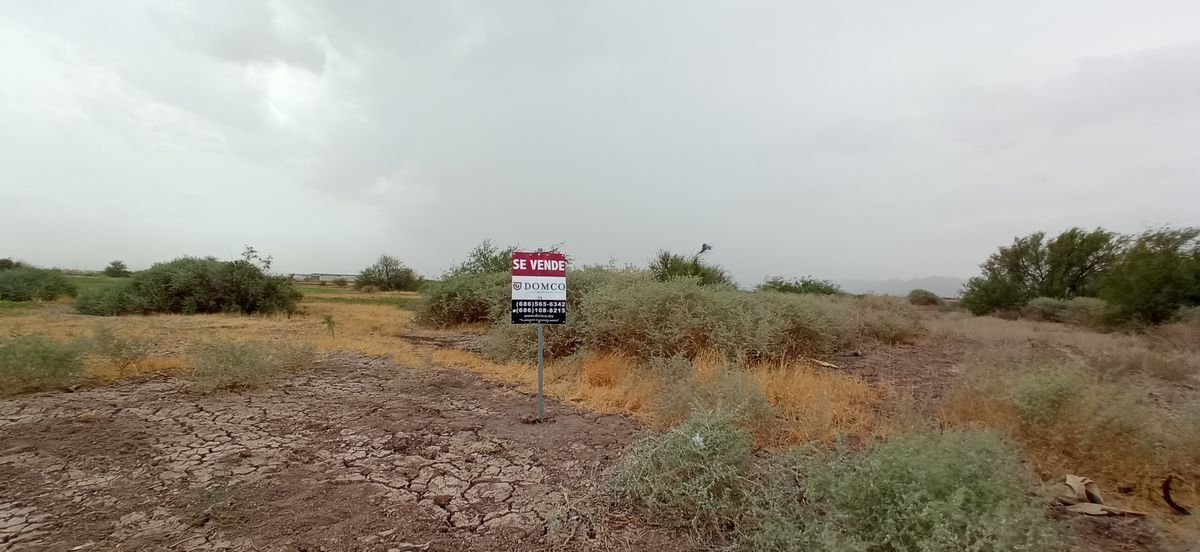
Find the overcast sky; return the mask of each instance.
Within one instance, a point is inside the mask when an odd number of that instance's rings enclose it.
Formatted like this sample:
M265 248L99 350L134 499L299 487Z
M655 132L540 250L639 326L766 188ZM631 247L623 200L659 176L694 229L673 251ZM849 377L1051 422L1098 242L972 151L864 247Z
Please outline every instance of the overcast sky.
M1161 223L1200 225L1200 1L1182 1L676 2L496 2L0 1L0 255L66 268L99 268L117 257L137 268L186 254L235 258L246 243L274 256L279 272L355 272L385 251L434 276L484 238L531 248L559 244L579 262L643 263L660 247L689 253L712 242L711 257L749 285L769 274L839 278L970 276L988 253L1020 234L1080 225L1132 232Z

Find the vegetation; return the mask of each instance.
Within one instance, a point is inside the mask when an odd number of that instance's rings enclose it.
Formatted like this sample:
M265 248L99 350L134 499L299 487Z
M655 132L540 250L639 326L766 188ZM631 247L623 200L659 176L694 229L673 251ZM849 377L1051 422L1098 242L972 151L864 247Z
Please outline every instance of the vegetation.
M288 371L303 368L312 362L315 353L311 347L292 344L229 341L208 343L198 348L190 375L197 390L208 392L221 389L239 389L259 387Z
M246 260L220 261L212 257L200 258L185 257L168 262L159 263L121 283L105 289L85 294L77 301L76 308L80 313L103 316L160 313L196 314L209 313L294 313L302 296L287 278L267 275L260 267Z
M18 266L0 271L0 300L14 302L37 300L50 301L63 296L75 296L78 290L61 271L44 269L25 266Z
M417 313L417 321L425 325L436 327L448 327L456 325L495 322L504 318L510 309L511 299L510 276L506 273L495 272L479 274L464 274L448 278L429 285L425 292Z
M373 289L384 291L414 291L420 288L422 281L411 268L406 266L394 257L382 254L374 264L363 269L355 281L355 287L360 290Z
M767 279L755 288L760 291L769 291L785 293L831 295L841 295L845 293L836 283L828 280L821 280L806 276L792 280L787 280L780 276L776 276Z
M1062 322L1068 306L1068 302L1064 300L1047 297L1037 297L1026 303L1022 310L1022 314L1026 317L1033 320L1053 322Z
M26 266L25 264L20 261L13 260L12 258L0 258L0 271L8 270L16 268L22 268Z
M515 245L501 248L486 239L469 252L466 259L446 272L442 278L451 278L459 276L485 274L502 272L506 273L510 272L512 254L516 249Z
M119 374L125 373L133 369L136 365L149 357L151 350L151 345L147 341L117 334L109 325L98 325L94 326L90 347L90 352L104 359L117 370Z
M1026 313L1041 319L1061 320L1067 308L1050 300L1067 301L1082 297L1098 297L1108 302L1103 319L1114 321L1159 324L1170 320L1179 309L1200 304L1200 228L1164 228L1147 231L1136 237L1120 236L1101 229L1090 231L1072 228L1049 240L1041 232L1015 239L1011 245L1002 247L981 266L983 274L969 280L962 298L962 305L976 315L1024 309ZM1088 316L1089 323L1095 324L1098 317ZM1088 305L1094 311L1097 303Z
M12 338L0 338L0 396L27 392L40 391L67 387L78 381L83 371L82 350L76 344L55 342L37 335Z
M991 432L974 430L936 434L922 433L895 438L873 446L861 454L840 453L831 458L815 457L804 450L778 456L767 468L763 490L752 511L756 524L743 539L745 548L753 550L863 550L886 551L936 550L1041 551L1057 550L1061 542L1057 528L1044 516L1044 505L1031 501L1026 491L1028 482L1015 450Z
M701 285L714 285L731 286L735 285L730 275L720 266L704 262L701 257L705 253L711 250L711 246L703 243L700 252L690 257L672 253L664 250L659 252L657 256L650 261L649 270L655 279L662 282L680 278L692 278L698 280Z
M335 287L344 288L348 286L348 279L340 277L339 278L335 278L332 282Z
M108 277L119 278L130 276L132 273L124 262L120 260L114 260L103 270L103 274Z
M908 302L914 305L925 306L934 306L943 304L943 300L936 293L922 289L913 289L907 296Z

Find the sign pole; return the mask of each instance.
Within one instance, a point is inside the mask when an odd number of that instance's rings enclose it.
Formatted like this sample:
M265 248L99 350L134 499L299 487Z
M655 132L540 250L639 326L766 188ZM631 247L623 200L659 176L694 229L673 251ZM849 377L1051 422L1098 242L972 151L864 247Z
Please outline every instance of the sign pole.
M543 325L537 322L537 360L538 364L537 369L537 413L539 422L543 421L543 374L544 362L543 358L544 342Z

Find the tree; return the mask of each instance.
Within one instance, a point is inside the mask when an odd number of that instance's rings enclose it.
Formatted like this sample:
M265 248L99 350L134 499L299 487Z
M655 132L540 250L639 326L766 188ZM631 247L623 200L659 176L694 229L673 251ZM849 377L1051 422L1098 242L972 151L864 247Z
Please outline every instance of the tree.
M448 278L461 275L472 274L484 274L498 272L506 272L510 271L512 254L516 249L515 245L501 248L492 243L490 239L486 239L472 249L465 260L445 273L443 277Z
M1003 309L1017 309L1034 297L1048 297L1062 299L1095 294L1097 281L1108 271L1119 256L1123 239L1112 233L1098 228L1090 232L1079 228L1072 228L1047 241L1045 232L1037 232L1024 237L1015 238L1011 245L1001 247L981 265L982 275L969 279L963 294L963 305L976 314L984 314Z
M14 260L10 258L0 258L0 271L21 268L26 267L22 262Z
M127 277L131 275L131 272L123 261L119 260L113 260L103 271L104 275L110 277Z
M373 286L385 291L415 291L420 286L420 279L411 268L407 267L396 258L388 255L381 255L374 264L363 269L355 282L355 287L360 289L366 286Z
M1167 321L1183 307L1200 305L1200 228L1163 228L1146 231L1134 239L1124 250L1113 268L1100 283L1100 296L1114 307L1118 318L1155 324Z

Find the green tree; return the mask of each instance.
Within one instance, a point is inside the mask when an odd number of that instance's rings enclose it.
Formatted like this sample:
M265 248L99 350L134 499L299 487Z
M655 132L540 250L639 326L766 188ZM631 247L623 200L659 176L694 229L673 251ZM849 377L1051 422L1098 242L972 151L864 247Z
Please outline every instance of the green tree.
M25 266L22 262L13 260L12 258L2 258L0 261L0 271L13 269L18 268L22 268Z
M1100 284L1100 296L1114 307L1117 317L1153 324L1167 321L1181 308L1200 304L1200 227L1176 228L1165 227L1145 232L1138 236L1125 248L1116 264Z
M110 277L127 277L131 275L131 272L123 261L119 260L113 260L103 271L104 275Z
M490 239L486 239L472 249L465 260L449 270L444 274L443 278L451 278L456 276L472 274L484 274L498 272L506 272L510 271L512 254L516 249L515 245L501 248L492 243Z
M361 289L367 286L373 286L384 291L414 291L419 288L421 280L412 269L406 266L396 258L388 255L381 255L375 263L362 270L355 282L355 287Z
M963 305L976 314L985 314L1002 309L1017 309L1036 296L1063 299L1094 294L1097 283L1119 257L1123 238L1099 228L1089 231L1078 228L1072 228L1047 241L1044 231L1017 238L1008 246L1002 246L981 265L982 274L969 280L963 292Z

